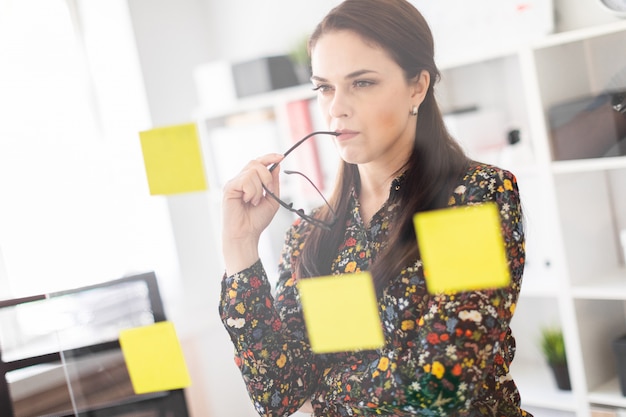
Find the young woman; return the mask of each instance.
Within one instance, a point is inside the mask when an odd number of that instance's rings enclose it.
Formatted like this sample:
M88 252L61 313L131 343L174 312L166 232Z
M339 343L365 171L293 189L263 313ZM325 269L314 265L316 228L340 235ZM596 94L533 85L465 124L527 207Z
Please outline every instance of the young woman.
M518 298L524 263L524 238L519 196L515 177L507 171L469 160L446 130L433 92L437 77L431 32L421 14L405 0L345 0L326 16L310 37L312 80L320 108L330 131L338 133L333 139L342 161L330 206L312 212L316 220L331 222L336 215L335 226L327 229L308 219L298 219L287 233L279 267L280 276L273 296L258 254L259 237L280 206L266 190L279 195L278 169L268 169L282 160L282 154L268 154L252 161L225 186L223 200L223 247L226 272L223 278L220 313L236 349L235 359L257 411L263 416L288 416L307 403L315 416L391 415L458 416L524 416L518 391L508 371L516 348L509 325ZM427 292L412 217L416 212L486 202L498 203L512 281L506 288L433 295ZM382 349L319 355L311 352L295 283L302 278L344 273L371 270L377 290L386 343Z

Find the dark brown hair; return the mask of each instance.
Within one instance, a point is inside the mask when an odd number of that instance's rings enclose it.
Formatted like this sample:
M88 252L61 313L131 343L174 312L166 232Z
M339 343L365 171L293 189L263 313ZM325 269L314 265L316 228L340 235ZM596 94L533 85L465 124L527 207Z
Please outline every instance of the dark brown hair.
M445 207L457 181L467 168L469 161L460 147L447 131L434 94L434 85L441 77L434 61L434 44L429 26L419 11L405 0L346 0L330 11L318 25L309 40L309 51L314 47L319 38L330 32L344 30L354 31L366 41L383 48L404 71L408 81L424 70L429 72L431 81L425 98L420 106L414 146L404 171L404 183L398 194L401 209L393 227L386 248L375 261L371 269L378 292L403 269L420 257L413 224L413 215L417 212ZM308 236L296 266L297 276L304 277L327 275L344 236L344 227L337 227L330 231L314 228ZM330 200L338 215L338 226L344 225L348 215L349 194L352 187L359 189L360 184L357 166L343 162L338 172L336 185ZM327 210L321 210L320 217L328 218Z

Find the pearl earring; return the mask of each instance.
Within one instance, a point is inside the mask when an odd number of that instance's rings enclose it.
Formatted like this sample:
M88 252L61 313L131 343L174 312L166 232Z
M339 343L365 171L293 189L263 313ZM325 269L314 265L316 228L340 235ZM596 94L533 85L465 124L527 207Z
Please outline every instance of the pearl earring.
M413 106L410 112L410 115L415 116L419 115L418 114L418 106L414 105L416 106Z

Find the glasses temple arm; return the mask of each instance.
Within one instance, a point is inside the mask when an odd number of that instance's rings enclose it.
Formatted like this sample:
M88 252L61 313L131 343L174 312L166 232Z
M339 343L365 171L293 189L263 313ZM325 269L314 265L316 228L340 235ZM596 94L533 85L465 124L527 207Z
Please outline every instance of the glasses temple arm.
M341 133L336 132L326 131L316 131L308 134L293 145L283 154L283 158L287 156L305 141L311 137L317 135L323 134L328 135L337 136ZM276 164L272 164L269 168L270 173L271 172L275 169L278 164L274 163Z
M305 179L316 191L320 196L331 211L334 217L336 215L332 207L317 186L311 181L309 177L302 173L298 171L285 170L284 173L287 174L295 174L299 175Z

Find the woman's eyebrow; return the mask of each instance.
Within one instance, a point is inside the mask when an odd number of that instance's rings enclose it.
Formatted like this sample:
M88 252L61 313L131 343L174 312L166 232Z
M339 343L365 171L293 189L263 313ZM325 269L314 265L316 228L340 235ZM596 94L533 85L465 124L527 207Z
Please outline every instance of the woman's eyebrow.
M357 78L366 74L372 73L376 73L376 71L372 70L365 69L361 69L353 72L345 76L344 79L348 80L352 79ZM311 78L312 81L326 82L328 81L326 78L314 75Z
M377 72L373 70L364 69L356 71L355 71L349 74L344 78L347 79L352 79L357 78L364 75L371 73L375 73Z

